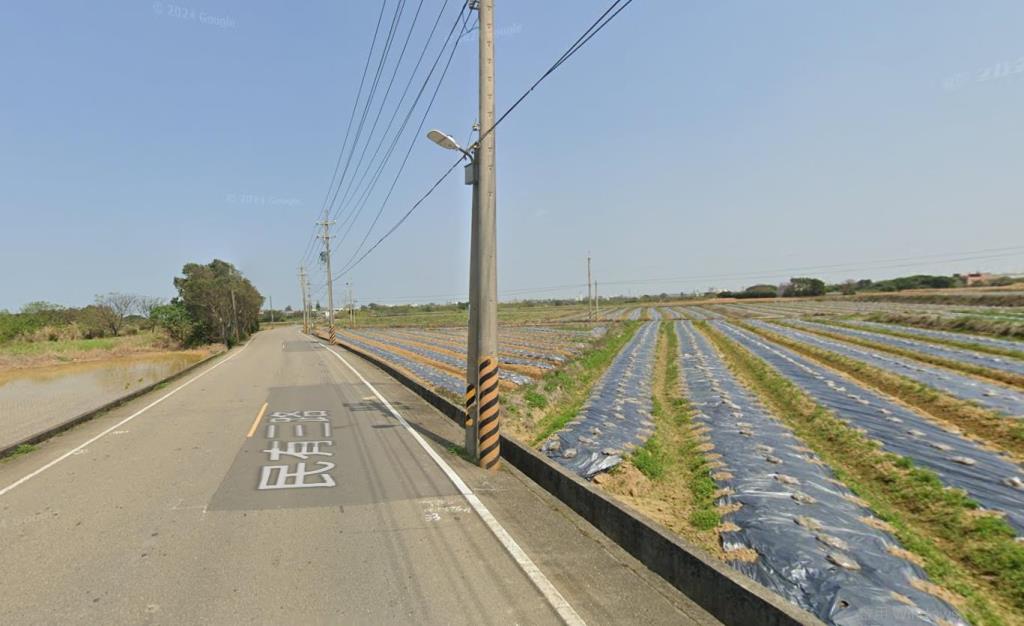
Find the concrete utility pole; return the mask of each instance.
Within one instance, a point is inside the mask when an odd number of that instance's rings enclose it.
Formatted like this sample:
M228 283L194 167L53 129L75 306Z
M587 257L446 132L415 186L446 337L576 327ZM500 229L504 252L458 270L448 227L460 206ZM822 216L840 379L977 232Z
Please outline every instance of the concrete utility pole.
M309 333L309 327L308 310L305 271L304 267L300 265L299 272L300 287L302 298L303 324L303 332L307 334Z
M588 250L587 263L587 275L588 297L588 319L593 321L594 317L594 308L593 285L591 275L591 257Z
M479 140L467 150L459 146L454 138L438 130L430 130L426 137L444 149L460 151L470 162L465 169L465 183L474 186L472 208L468 343L467 347L465 448L467 454L482 467L493 470L499 466L500 438L499 368L497 336L497 286L494 97L494 0L467 0L469 8L479 13L479 119L475 128L479 134Z
M271 324L275 323L274 322L274 311L273 307L272 296L269 296L270 316L271 320Z
M476 0L479 17L479 123L483 134L480 138L475 158L477 178L476 191L478 196L477 255L471 262L477 266L477 301L472 304L476 311L477 359L477 374L477 396L474 425L477 431L478 448L475 455L480 466L489 469L497 469L500 457L500 407L498 393L499 372L497 332L497 287L495 138L494 14L494 0Z
M324 243L324 249L322 256L326 266L328 301L328 314L329 340L331 344L335 343L336 337L336 332L334 322L333 289L333 278L331 266L331 261L330 236L329 227L335 223L327 219L327 214L325 210L324 220L316 224L323 226L323 235L320 237Z

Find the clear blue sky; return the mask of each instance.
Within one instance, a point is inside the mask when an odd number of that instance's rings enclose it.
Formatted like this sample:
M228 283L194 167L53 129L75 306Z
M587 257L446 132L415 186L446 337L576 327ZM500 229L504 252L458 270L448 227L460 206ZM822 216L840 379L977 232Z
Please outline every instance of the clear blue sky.
M977 3L926 0L860 3L638 0L537 90L498 130L499 290L510 297L529 289L584 282L587 250L604 293L676 291L780 281L797 272L832 279L975 270L1024 270L1021 148L1024 144L1024 3L1014 0ZM296 270L331 178L377 15L380 2L54 1L9 0L0 7L0 308L14 309L39 298L78 306L109 290L171 297L173 279L185 262L221 258L236 264L277 307L299 303ZM350 276L360 302L456 298L466 291L469 193L457 172ZM609 3L604 0L496 0L498 109L503 110ZM426 124L465 138L475 115L475 38L464 38ZM374 233L392 224L450 163L453 156L420 139ZM424 108L421 103L376 191L335 259L348 259L378 208ZM397 94L444 0L425 0L392 97ZM409 0L391 59L395 59L417 2ZM451 0L440 30L452 24L460 0ZM572 287L534 295L577 295L585 289ZM314 267L314 293L323 274Z

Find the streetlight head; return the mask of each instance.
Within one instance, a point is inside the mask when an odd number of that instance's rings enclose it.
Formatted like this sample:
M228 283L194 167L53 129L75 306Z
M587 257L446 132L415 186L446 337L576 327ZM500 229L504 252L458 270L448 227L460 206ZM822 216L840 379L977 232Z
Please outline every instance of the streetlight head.
M463 151L454 138L436 129L434 130L430 130L427 134L427 138L436 144L446 149L453 150Z

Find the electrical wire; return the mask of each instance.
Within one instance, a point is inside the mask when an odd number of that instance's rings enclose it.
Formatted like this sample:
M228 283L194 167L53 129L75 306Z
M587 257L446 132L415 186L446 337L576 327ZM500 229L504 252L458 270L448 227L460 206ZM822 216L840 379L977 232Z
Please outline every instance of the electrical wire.
M490 128L480 134L478 142L488 135L532 93L535 88L577 52L634 0L615 0L577 39L509 108L505 110ZM415 203L411 209L361 256L347 262L341 271L329 280L335 280L350 272L402 224L443 179L447 177L462 160L460 157L449 169L420 200Z
M378 145L369 162L373 164L385 142L388 133L393 126L395 119L400 111L419 68L434 37L435 33L450 0L445 0L430 31L405 87ZM352 198L347 188L342 200L335 211L336 216L340 215L349 205ZM360 195L358 190L362 187L368 173L375 169L372 165L364 170L362 175L356 185L356 196ZM386 154L383 163L386 163L400 134L404 128L404 123L397 133L390 149ZM406 121L418 102L418 96L410 107L410 111L406 116ZM442 56L446 43L438 53L438 59ZM347 217L342 223L341 228L348 221Z
M394 191L414 148L418 142L423 128L450 67L460 40L457 37L428 103L416 130L412 135L410 143L391 185L378 210L373 220L356 249L343 266L342 273L350 269L350 265L362 249L371 235ZM403 123L403 130L408 121L408 117ZM457 20L461 17L465 9L458 15ZM396 134L396 143L400 135ZM465 28L465 20L462 27Z

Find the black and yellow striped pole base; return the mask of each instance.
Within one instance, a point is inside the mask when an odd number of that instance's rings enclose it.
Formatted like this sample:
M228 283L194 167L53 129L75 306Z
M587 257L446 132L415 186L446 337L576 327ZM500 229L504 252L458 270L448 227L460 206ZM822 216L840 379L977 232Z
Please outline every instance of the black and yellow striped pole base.
M336 343L336 331L335 329L332 325L329 330L329 341L332 345Z
M476 386L471 384L467 386L465 396L465 406L466 414L465 427L470 428L475 424L473 411L476 398Z
M498 359L493 356L487 356L480 359L479 366L477 402L478 406L478 463L480 467L490 470L495 470L499 467L500 457L500 415L499 392Z

